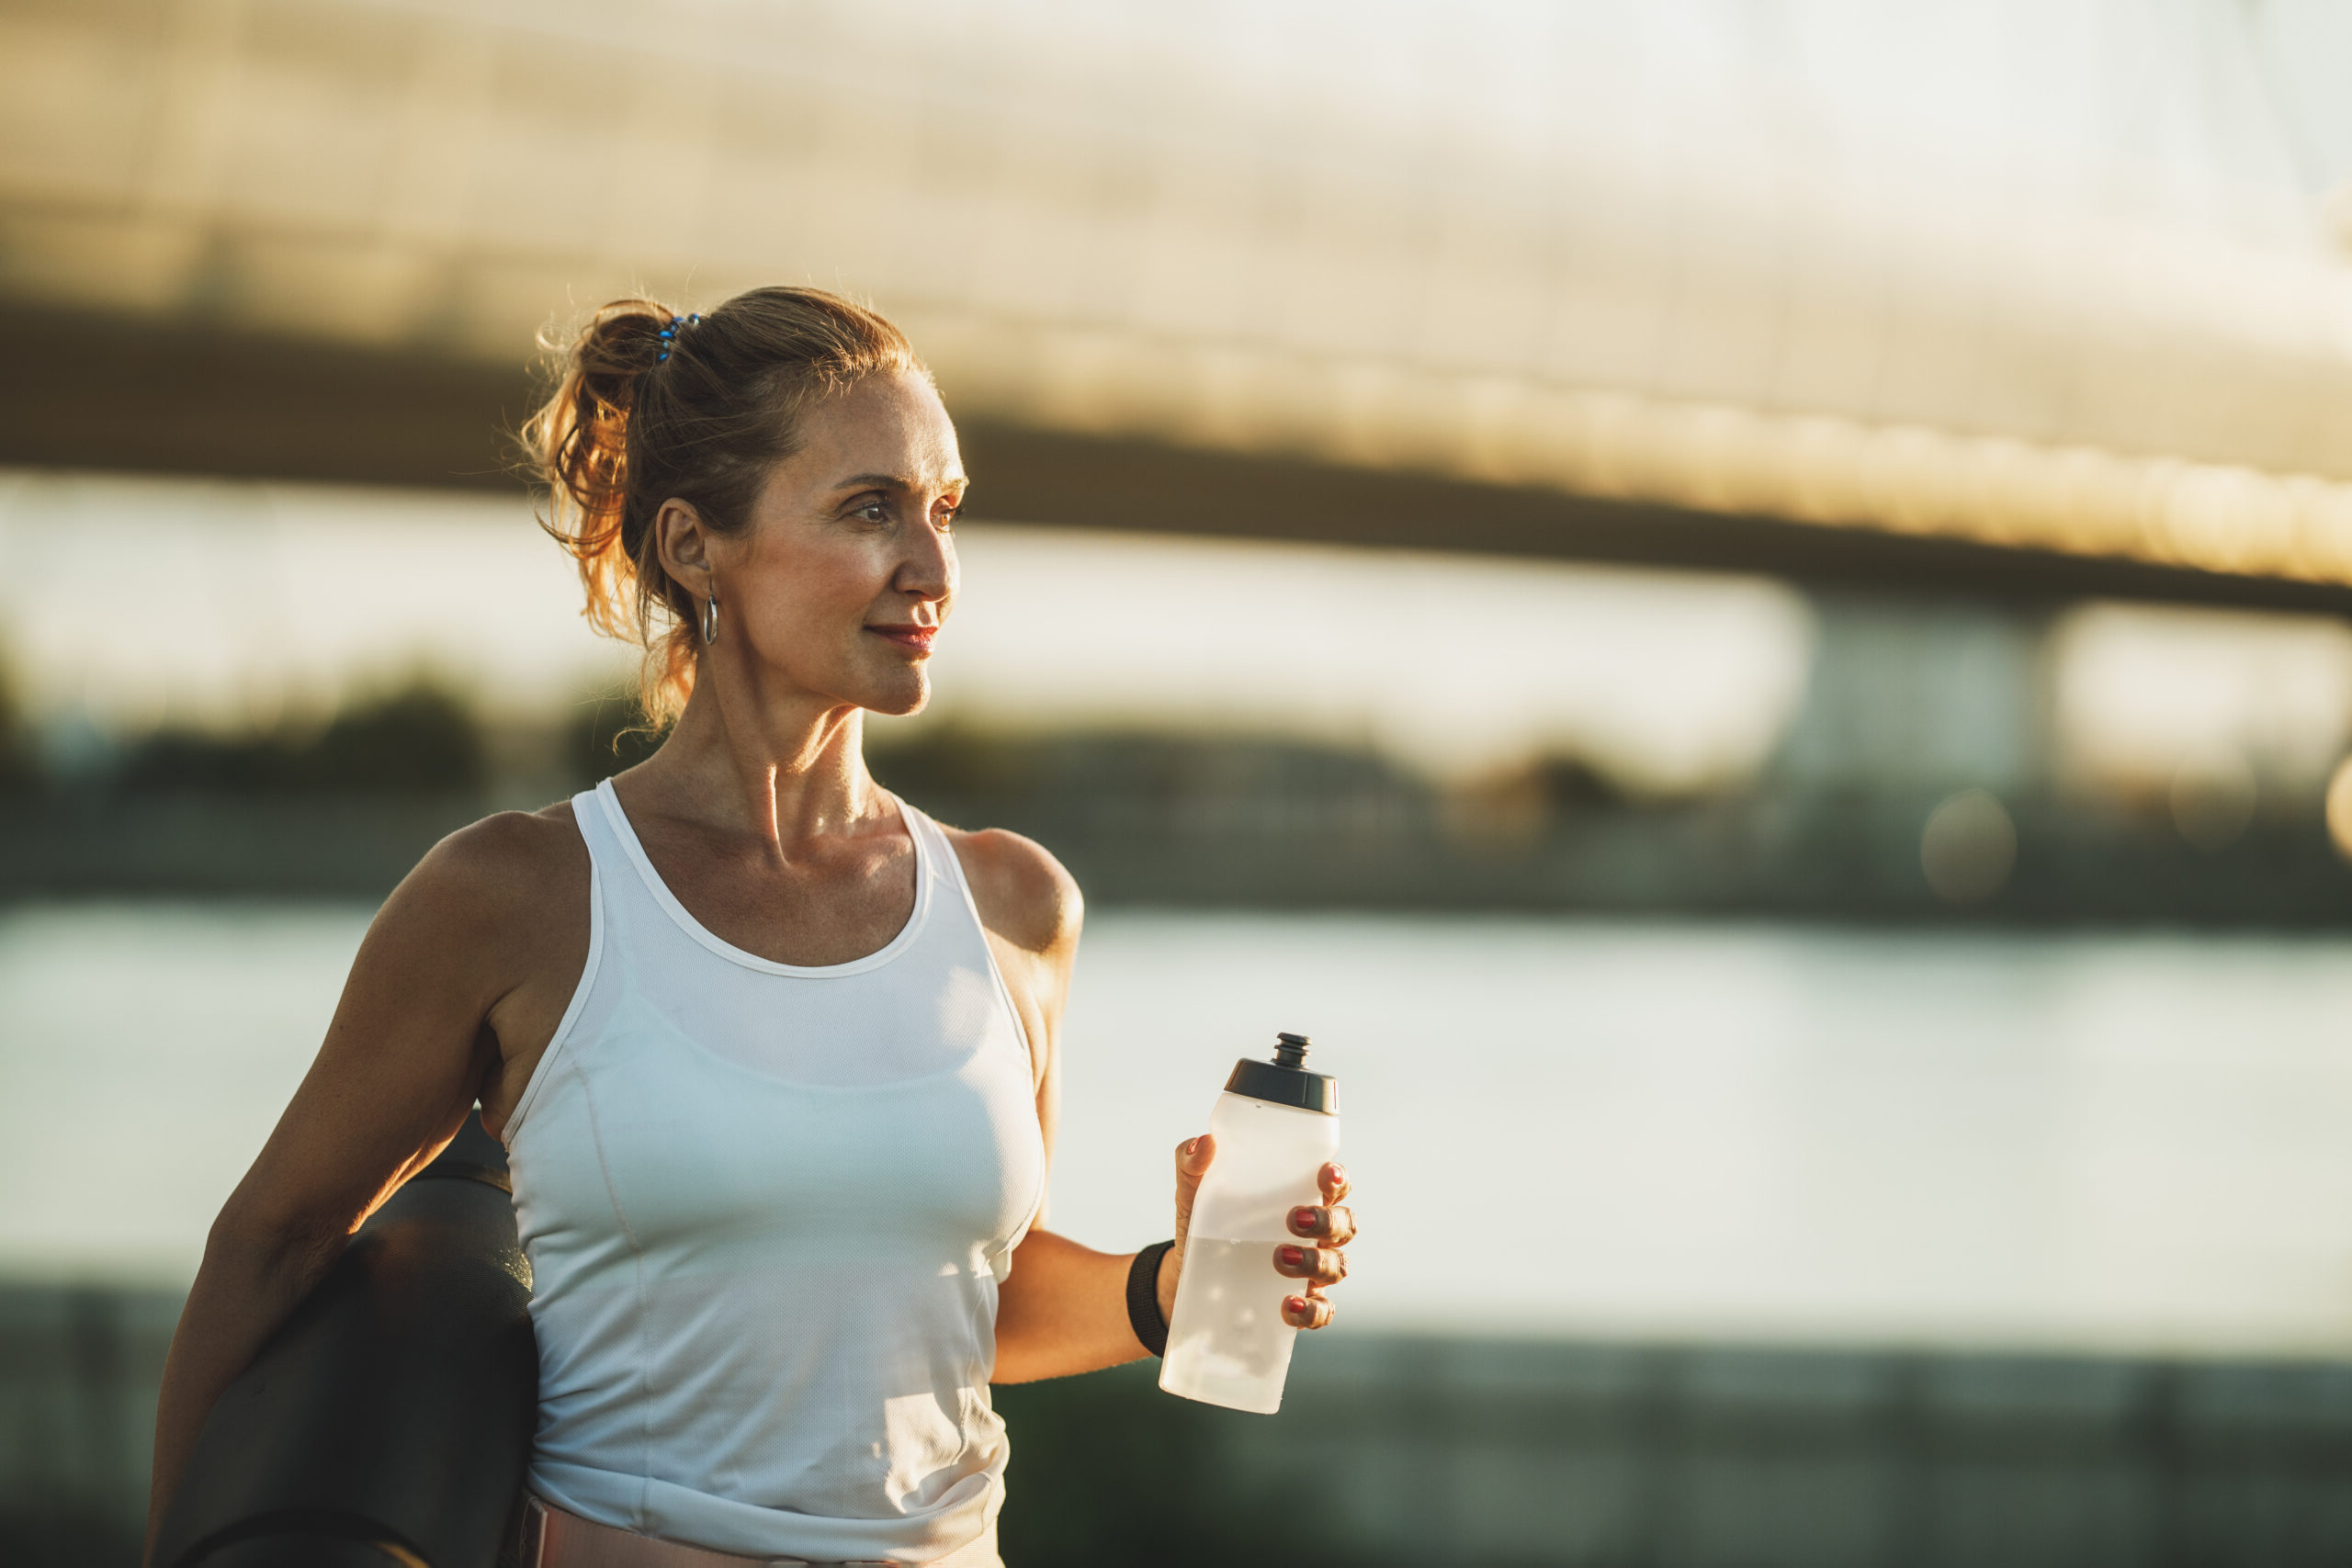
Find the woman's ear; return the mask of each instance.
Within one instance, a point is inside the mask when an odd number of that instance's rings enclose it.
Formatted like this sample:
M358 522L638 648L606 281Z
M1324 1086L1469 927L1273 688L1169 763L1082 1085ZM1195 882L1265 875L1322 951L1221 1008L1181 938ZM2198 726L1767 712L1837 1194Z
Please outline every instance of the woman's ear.
M707 597L711 592L711 567L708 558L709 533L700 514L692 504L672 497L662 504L652 525L660 561L670 577L696 597Z

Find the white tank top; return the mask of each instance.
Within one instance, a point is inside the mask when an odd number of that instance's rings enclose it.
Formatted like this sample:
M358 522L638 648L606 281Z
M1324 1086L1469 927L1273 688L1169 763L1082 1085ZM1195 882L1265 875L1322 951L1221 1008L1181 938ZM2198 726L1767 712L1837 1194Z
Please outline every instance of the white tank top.
M590 956L573 998L505 1129L521 1240L533 1269L541 1404L528 1484L549 1502L593 1521L723 1551L830 1562L931 1562L992 1537L1009 1444L989 1400L998 1286L1042 1196L1046 1168L1028 1047L952 848L927 816L900 805L916 852L914 909L898 936L866 958L813 968L775 964L722 942L690 916L652 869L608 782L571 802L593 863Z

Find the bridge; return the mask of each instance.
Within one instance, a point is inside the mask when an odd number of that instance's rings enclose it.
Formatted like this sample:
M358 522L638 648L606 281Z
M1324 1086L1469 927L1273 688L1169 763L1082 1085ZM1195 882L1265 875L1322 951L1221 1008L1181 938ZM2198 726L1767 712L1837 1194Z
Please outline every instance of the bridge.
M2326 6L2285 4L2192 38L2165 17L2109 19L2144 66L2146 92L2199 105L2176 137L2194 154L2140 169L2124 117L2099 121L2072 164L2035 147L2006 163L1889 133L1831 86L1799 101L1766 44L1736 39L1732 69L1701 81L1645 39L1537 7L1473 6L1476 47L1449 51L1383 11L1338 39L1197 38L1138 19L1079 28L1047 9L819 0L786 11L695 0L619 8L533 0L492 10L430 0L27 0L0 15L0 461L446 487L517 483L504 435L531 406L537 333L632 288L701 306L756 282L807 280L864 295L910 328L965 429L979 516L1769 572L1815 584L2040 600L2096 595L2324 610L2352 608L2352 276L2314 193L2272 176L2291 102L2248 99L2290 76ZM2020 34L1947 63L1959 78L2053 46ZM1874 69L1924 69L1948 39L1880 39ZM2030 127L2032 85L1996 102Z

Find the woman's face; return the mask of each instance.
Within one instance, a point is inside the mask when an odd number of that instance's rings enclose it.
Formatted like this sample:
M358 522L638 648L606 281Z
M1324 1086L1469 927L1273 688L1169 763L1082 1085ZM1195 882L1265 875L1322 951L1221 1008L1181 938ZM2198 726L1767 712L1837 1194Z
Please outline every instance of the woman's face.
M872 375L803 411L801 448L775 467L752 506L746 527L730 536L703 535L709 575L701 581L681 573L689 588L715 592L720 605L718 644L704 654L736 661L759 687L763 702L809 696L894 715L913 713L929 699L927 660L954 602L958 569L950 525L967 488L954 427L928 379L910 373Z

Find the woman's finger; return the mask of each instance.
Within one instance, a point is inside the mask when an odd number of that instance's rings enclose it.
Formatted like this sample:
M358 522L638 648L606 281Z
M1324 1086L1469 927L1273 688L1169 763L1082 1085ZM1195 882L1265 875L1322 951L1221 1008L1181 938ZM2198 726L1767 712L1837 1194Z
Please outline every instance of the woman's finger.
M1285 1299L1283 1307L1283 1319L1293 1327L1304 1330L1318 1329L1328 1325L1335 1316L1335 1309L1328 1299L1319 1295L1292 1295Z
M1295 1235L1321 1238L1328 1246L1343 1247L1356 1235L1356 1224L1350 1209L1343 1207L1323 1208L1303 1205L1294 1209L1288 1218L1288 1227Z
M1346 1168L1335 1161L1325 1164L1318 1173L1318 1183L1326 1206L1337 1204L1349 1194L1350 1183Z
M1188 1234L1190 1215L1201 1181L1215 1156L1215 1141L1212 1135L1204 1134L1177 1145L1174 1153L1176 1183L1175 1201L1175 1238L1181 1242Z
M1335 1248L1312 1247L1294 1245L1282 1245L1273 1249L1276 1271L1287 1277L1309 1280L1319 1286L1336 1284L1347 1276L1347 1264L1344 1253Z
M1216 1145L1213 1134L1204 1134L1179 1143L1174 1151L1176 1174L1180 1183L1189 1182L1196 1186L1215 1158Z

